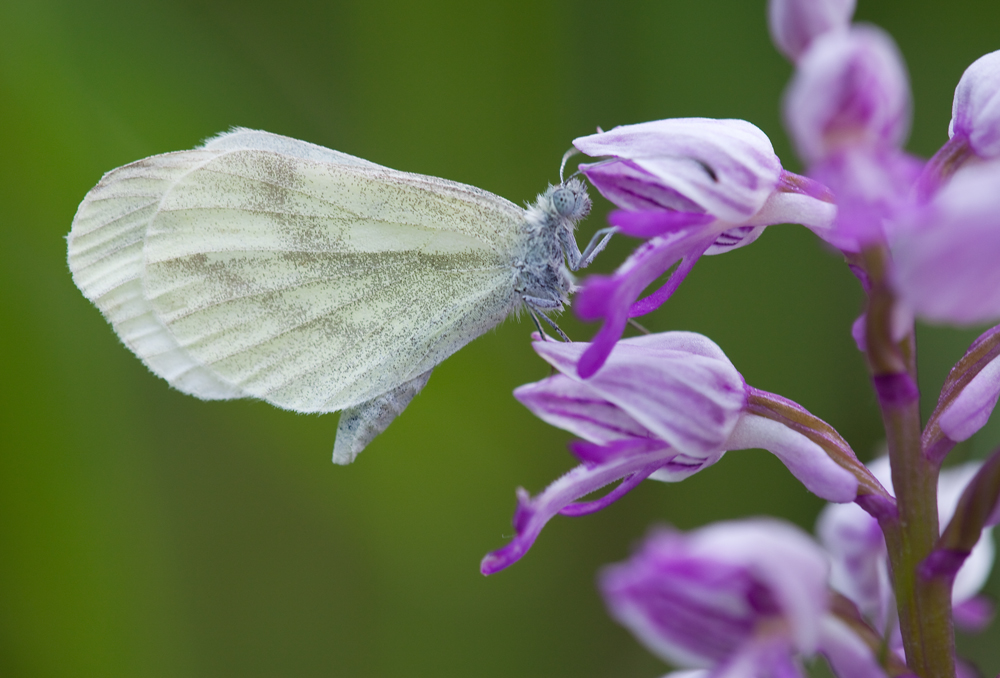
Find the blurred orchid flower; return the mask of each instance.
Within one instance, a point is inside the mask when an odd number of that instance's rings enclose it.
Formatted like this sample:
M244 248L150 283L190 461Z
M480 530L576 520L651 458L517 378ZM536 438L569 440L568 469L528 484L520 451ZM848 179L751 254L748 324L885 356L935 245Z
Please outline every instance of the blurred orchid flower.
M829 504L822 512L817 522L817 534L832 559L831 586L856 603L863 614L879 629L893 628L895 603L888 567L888 559L884 538L876 520L856 505ZM977 594L986 582L993 563L995 550L990 530L985 530L956 576L952 594L956 622L970 629L980 628L990 620L991 605ZM946 526L954 514L963 490L982 465L977 462L945 469L941 472L938 485L938 505L940 524ZM893 491L888 457L882 457L868 466L886 489ZM898 628L893 632L898 641Z
M903 302L918 316L930 321L964 325L1000 320L1000 217L1000 162L966 166L958 171L930 202L901 214L896 221L890 243L894 265L893 285Z
M672 676L736 677L741 676L804 676L800 659L823 652L838 675L856 678L885 678L873 652L842 621L830 614L827 581L829 568L825 554L813 540L798 528L774 519L753 519L714 524L686 534L664 529L652 533L629 561L604 568L599 583L611 616L628 629L653 653L676 666L705 670L701 673L677 673Z
M816 38L828 32L847 29L855 10L856 0L771 0L768 4L768 25L773 42L779 51L793 61L797 61Z
M828 186L836 198L837 216L832 228L818 234L841 250L854 252L866 245L885 240L884 223L905 203L923 165L900 149L908 134L911 114L911 102L907 72L898 49L890 36L874 26L854 25L848 30L828 32L817 38L798 62L796 72L786 92L783 108L786 126L801 156L808 166L808 176Z

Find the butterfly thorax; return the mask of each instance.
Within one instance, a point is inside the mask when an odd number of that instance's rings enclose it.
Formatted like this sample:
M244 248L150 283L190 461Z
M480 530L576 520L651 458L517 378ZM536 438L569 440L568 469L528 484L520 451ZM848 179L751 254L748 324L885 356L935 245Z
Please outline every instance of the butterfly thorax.
M574 288L575 279L567 265L567 257L572 267L578 262L580 251L575 239L576 223L589 213L590 201L583 183L575 178L563 184L549 187L526 211L522 226L525 236L521 241L514 260L515 274L515 291L525 302L542 310L562 310Z

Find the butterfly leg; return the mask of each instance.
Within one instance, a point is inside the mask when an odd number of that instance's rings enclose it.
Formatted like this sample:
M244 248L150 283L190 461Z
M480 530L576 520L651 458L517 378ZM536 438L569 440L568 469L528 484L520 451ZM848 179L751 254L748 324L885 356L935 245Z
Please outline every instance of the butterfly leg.
M535 311L528 306L528 311L531 318L537 330L540 337L544 340L546 340L547 336L542 328L537 315Z
M527 295L523 295L522 298L540 334L544 337L545 335L539 322L539 317L545 320L557 333L563 341L570 342L570 338L566 334L551 318L544 314L543 310L556 310L562 308L562 303L555 300L534 297Z
M596 231L591 240L580 255L574 267L570 261L570 268L575 271L589 266L597 255L607 247L611 237L618 231L617 227L604 227Z

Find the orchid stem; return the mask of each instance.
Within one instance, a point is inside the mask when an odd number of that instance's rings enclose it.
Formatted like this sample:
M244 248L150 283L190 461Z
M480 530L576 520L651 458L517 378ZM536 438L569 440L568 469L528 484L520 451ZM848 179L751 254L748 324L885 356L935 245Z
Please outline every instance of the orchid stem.
M880 520L888 550L907 664L920 678L955 678L954 635L951 616L951 581L945 577L925 577L917 573L920 563L931 553L939 536L937 493L939 464L924 455L921 444L921 425L916 377L915 343L911 326L901 341L894 340L892 324L894 298L885 278L886 252L879 247L864 252L865 267L872 283L869 301L866 331L867 356L885 427L898 513Z

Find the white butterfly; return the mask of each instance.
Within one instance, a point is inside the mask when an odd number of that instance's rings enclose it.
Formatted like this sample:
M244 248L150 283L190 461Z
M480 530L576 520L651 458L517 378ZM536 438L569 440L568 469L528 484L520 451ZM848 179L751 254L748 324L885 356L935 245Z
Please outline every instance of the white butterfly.
M582 182L573 179L548 189L526 210L481 189L442 179L398 171L319 146L262 131L234 129L196 149L154 156L110 171L82 201L68 237L68 259L75 283L111 323L122 340L151 370L179 390L203 399L259 398L284 409L314 413L342 410L333 456L335 463L348 463L399 414L426 383L433 367L524 305L536 320L543 312L562 309L575 285L570 270L587 266L611 235L601 231L583 253L574 239L575 224L589 212L590 201Z

